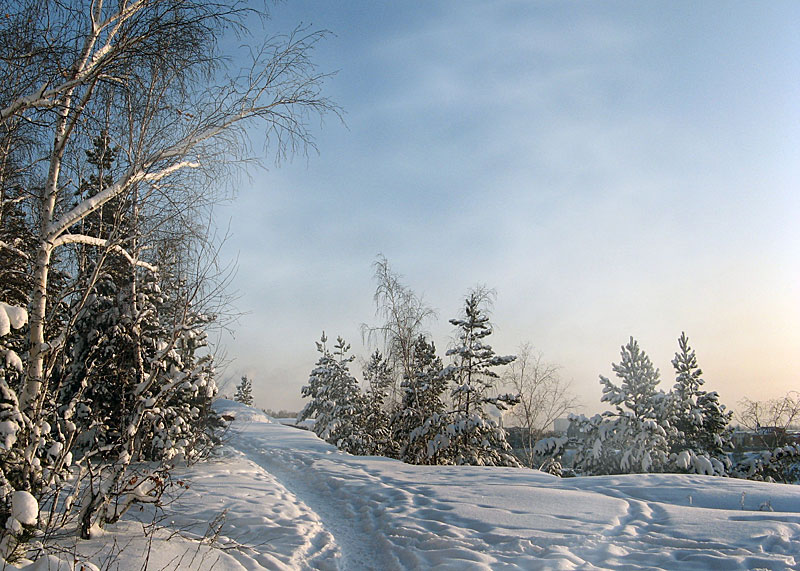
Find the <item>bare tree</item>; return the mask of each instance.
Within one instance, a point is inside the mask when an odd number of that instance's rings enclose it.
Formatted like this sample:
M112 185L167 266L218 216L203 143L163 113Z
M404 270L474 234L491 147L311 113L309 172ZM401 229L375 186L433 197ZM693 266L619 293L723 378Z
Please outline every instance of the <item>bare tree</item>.
M765 401L755 401L748 398L742 399L739 403L739 410L736 416L737 420L744 426L755 433L765 448L773 448L788 443L787 433L800 422L800 392L790 391L784 397Z
M570 392L570 384L560 377L559 366L546 362L540 352L535 351L528 342L519 347L516 360L510 364L503 376L504 385L520 396L520 402L509 411L513 424L521 428L524 459L525 464L530 467L535 467L534 446L552 427L555 420L576 409L578 405L577 397Z
M368 342L373 343L379 340L383 343L385 353L395 375L390 395L391 403L396 403L398 387L403 378L410 379L414 377L414 349L417 338L425 333L425 323L436 317L436 312L424 302L422 298L402 283L401 276L391 270L387 259L383 255L379 255L374 263L377 286L374 296L376 316L384 322L376 326L361 325L362 335Z

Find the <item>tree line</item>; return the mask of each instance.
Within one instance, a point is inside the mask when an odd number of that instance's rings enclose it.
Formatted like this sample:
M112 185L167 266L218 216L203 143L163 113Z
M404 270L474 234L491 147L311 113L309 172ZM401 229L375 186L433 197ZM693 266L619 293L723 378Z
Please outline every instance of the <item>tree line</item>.
M562 456L569 450L572 473L587 475L638 473L690 473L796 483L799 473L800 445L785 440L733 462L732 413L721 401L717 392L704 390L703 374L687 336L682 332L672 363L676 382L668 392L659 389L660 373L633 337L621 349L621 362L612 365L618 384L601 375L602 400L613 408L591 417L570 413L568 436L548 436L549 425L554 419L575 408L575 400L553 366L524 346L520 357L497 355L487 341L492 332L489 311L493 295L484 288L477 288L466 295L461 315L451 320L456 338L444 356L450 360L446 365L424 332L424 325L435 313L392 272L384 256L376 261L376 305L384 323L374 327L362 326L366 339L383 341L384 353L376 348L362 368L363 390L351 370L355 357L349 354L350 345L339 337L331 348L324 333L316 348L321 355L301 393L309 400L297 420L315 418L314 433L351 454L388 456L413 464L523 465L562 475ZM750 402L742 418L766 418L767 410L781 412L780 418L794 419L800 407L789 397L768 405ZM522 427L521 449L511 450L505 429L492 411L504 411Z
M570 420L577 438L574 464L584 475L657 472L686 473L734 477L773 482L796 483L800 480L800 444L785 438L762 441L763 449L748 452L735 463L732 459L733 411L727 409L716 392L703 390L704 383L695 352L690 346L686 335L682 332L672 364L675 374L675 383L669 392L656 389L661 379L658 371L633 337L621 349L621 361L611 366L621 384L616 384L604 376L599 377L603 390L602 402L610 403L613 409L589 418L582 415L571 415ZM754 429L763 428L757 421L751 422L760 410L763 420L785 420L784 435L789 422L797 416L791 413L794 401L791 396L764 404L744 399L740 420ZM558 457L569 440L562 438L541 442L542 451ZM778 414L769 415L764 408Z

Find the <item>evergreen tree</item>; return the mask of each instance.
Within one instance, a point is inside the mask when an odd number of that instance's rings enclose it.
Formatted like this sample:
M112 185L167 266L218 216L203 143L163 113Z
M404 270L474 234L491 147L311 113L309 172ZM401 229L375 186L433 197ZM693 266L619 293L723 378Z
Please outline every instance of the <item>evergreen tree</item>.
M415 341L411 366L412 376L404 378L401 384L402 394L401 404L393 416L392 423L394 438L399 447L399 458L405 462L415 464L427 464L432 462L428 454L429 433L425 429L426 421L435 415L440 416L445 412L444 395L447 388L447 379L441 375L443 367L441 359L437 356L434 342L430 342L421 334ZM435 434L430 434L431 439Z
M241 381L236 390L233 400L248 406L253 406L254 402L252 394L252 382L246 375L241 377Z
M720 403L717 392L708 392L701 389L703 384L702 371L698 366L695 352L689 345L688 339L683 332L679 339L679 350L672 361L676 374L676 380L671 397L671 423L675 429L672 434L671 451L677 469L683 471L722 475L726 474L730 468L730 462L725 451L732 449L729 424L733 413Z
M398 448L392 437L393 436L390 426L390 416L386 408L389 392L394 382L392 367L377 348L365 366L363 373L363 377L367 387L364 402L365 407L363 422L365 434L369 435L372 443L372 449L367 449L362 453L366 454L393 457L398 456Z
M452 385L450 395L453 401L453 410L444 415L435 414L428 418L420 432L434 436L428 440L427 456L437 463L520 466L518 462L511 454L504 429L496 424L487 414L486 407L491 406L503 411L518 402L518 397L507 394L492 397L494 385L499 376L494 369L513 361L515 356L498 356L485 340L493 331L485 308L489 301L488 292L479 289L470 293L465 300L464 315L449 321L456 328L458 339L455 347L447 351L447 355L452 356L454 362L442 372L442 376Z
M298 421L315 418L313 430L319 437L345 451L356 454L373 449L374 444L370 436L363 432L363 415L365 404L357 382L350 372L348 367L355 357L346 355L351 347L339 336L332 353L326 347L327 338L323 332L320 342L317 342L317 350L321 355L309 378L309 383L302 388L302 396L311 399L298 416Z
M585 474L607 474L653 472L661 471L666 467L669 450L668 431L672 430L665 413L667 397L663 392L657 392L656 387L659 381L659 373L648 357L639 347L637 342L631 337L628 344L621 348L622 361L618 364L612 364L612 369L622 381L619 387L601 374L600 381L603 386L602 401L610 403L615 409L590 418L581 415L570 417L584 437L576 454L575 462Z

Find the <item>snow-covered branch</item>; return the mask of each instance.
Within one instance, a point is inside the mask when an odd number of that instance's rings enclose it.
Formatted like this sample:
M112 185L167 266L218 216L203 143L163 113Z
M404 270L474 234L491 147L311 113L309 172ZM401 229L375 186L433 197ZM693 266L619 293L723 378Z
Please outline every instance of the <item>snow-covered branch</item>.
M117 244L111 244L108 240L80 234L64 234L53 242L53 248L72 243L77 243L95 246L103 248L107 248L122 255L130 263L135 266L144 268L154 273L158 271L157 267L141 260L136 259L125 249Z

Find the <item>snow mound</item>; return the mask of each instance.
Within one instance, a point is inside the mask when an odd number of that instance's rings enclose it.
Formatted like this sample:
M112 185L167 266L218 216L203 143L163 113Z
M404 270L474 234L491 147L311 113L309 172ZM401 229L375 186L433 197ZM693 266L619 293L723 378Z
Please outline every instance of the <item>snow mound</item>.
M0 302L0 337L8 334L13 329L19 329L27 323L28 317L27 312L24 308L15 306Z
M226 399L217 399L213 404L214 410L224 417L230 417L240 423L271 423L273 422L265 412L232 400Z

